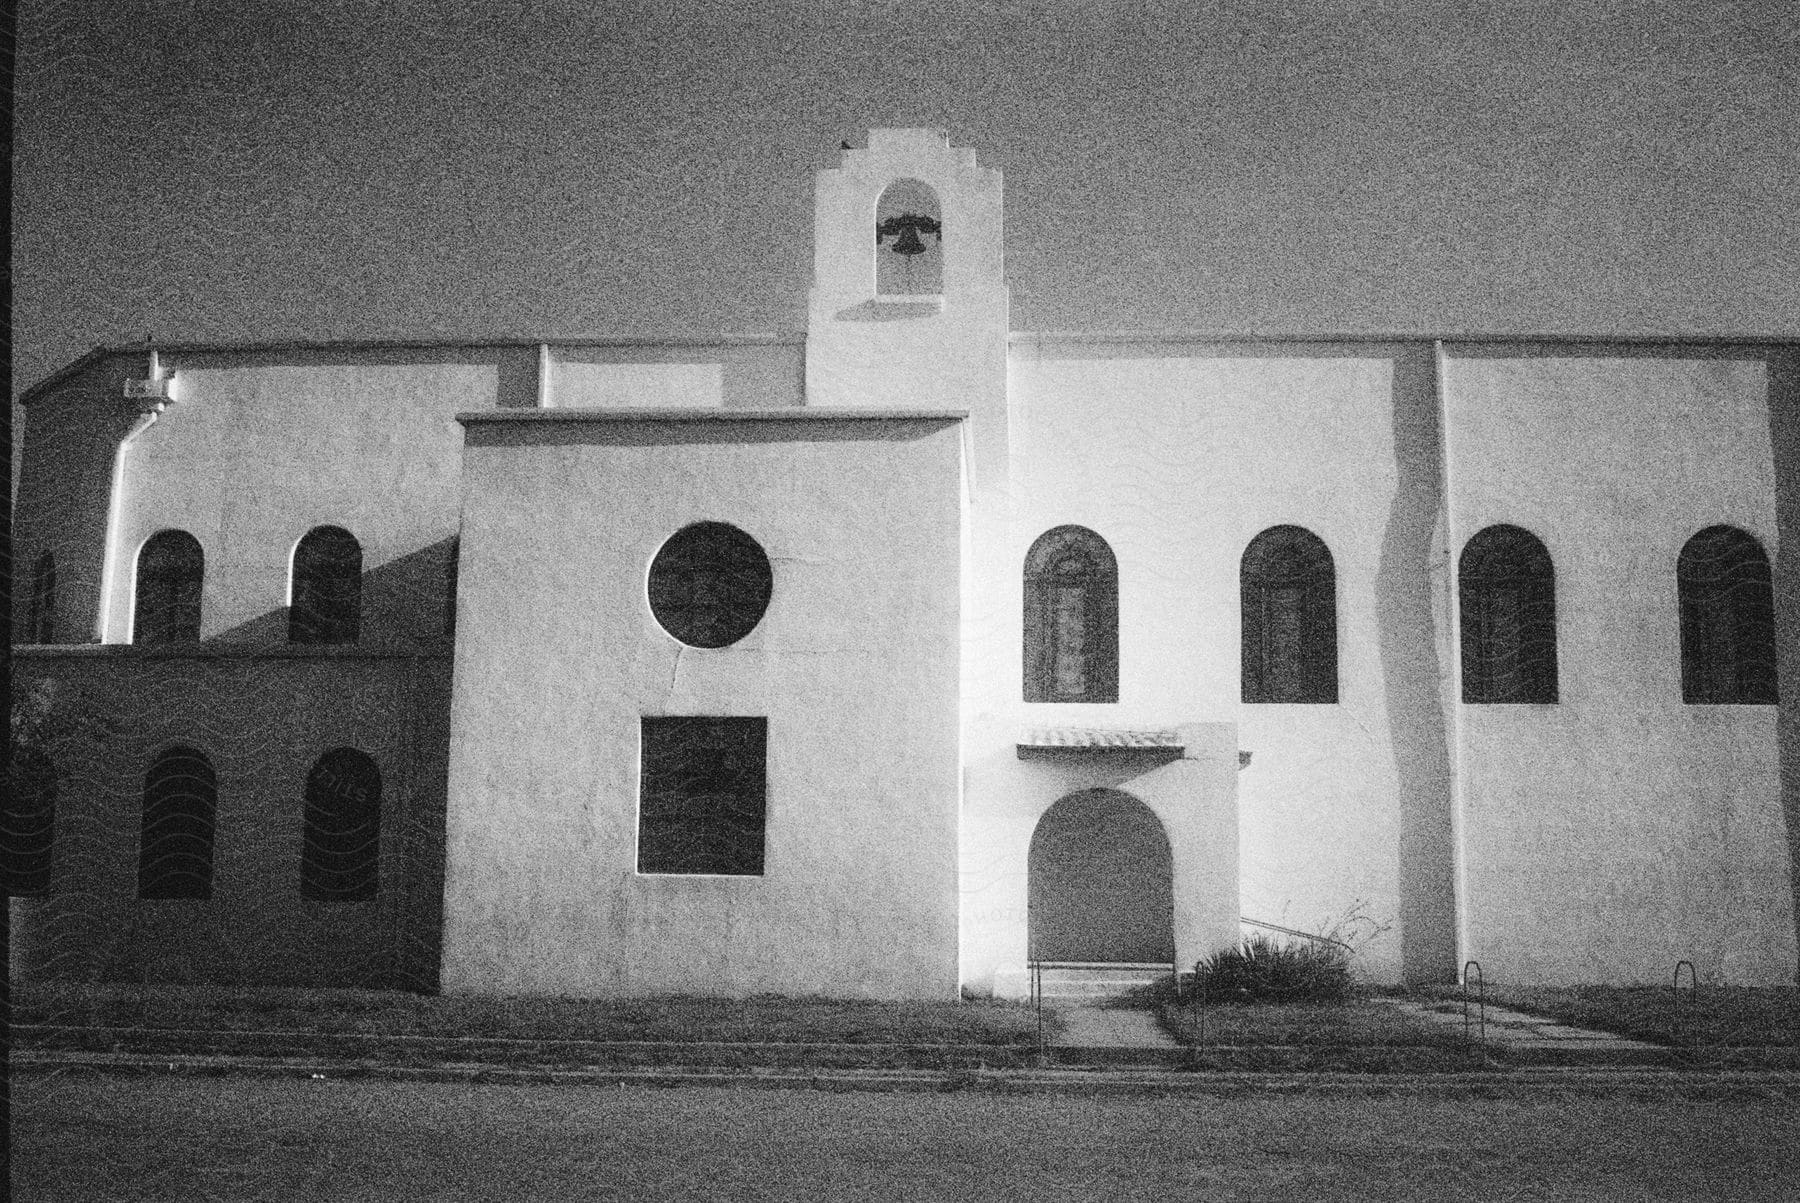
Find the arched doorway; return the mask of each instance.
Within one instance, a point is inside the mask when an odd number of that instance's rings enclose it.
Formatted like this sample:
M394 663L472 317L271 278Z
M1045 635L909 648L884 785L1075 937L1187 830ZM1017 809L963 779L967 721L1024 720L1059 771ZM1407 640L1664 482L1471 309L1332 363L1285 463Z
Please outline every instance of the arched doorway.
M1165 831L1155 814L1141 801L1118 790L1094 789L1067 795L1041 817L1030 844L1028 867L1030 957L1034 960L1111 963L1170 963L1174 958L1171 849Z

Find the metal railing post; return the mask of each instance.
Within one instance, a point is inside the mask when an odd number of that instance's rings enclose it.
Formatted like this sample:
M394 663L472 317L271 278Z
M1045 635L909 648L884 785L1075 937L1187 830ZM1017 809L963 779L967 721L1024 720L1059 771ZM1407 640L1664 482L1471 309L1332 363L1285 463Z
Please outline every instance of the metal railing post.
M1483 1059L1487 1054L1487 1049L1485 1033L1485 976L1478 961L1470 960L1464 964L1462 976L1462 1007L1465 1042L1469 1041L1470 1022L1469 1011L1469 973L1473 968L1478 991L1478 1021L1479 1041Z
M1206 1018L1208 1002L1208 992L1205 975L1197 964L1195 973L1194 990L1195 1039L1194 1046L1195 1056L1203 1059L1206 1043Z
M1040 1066L1044 1063L1045 1051L1042 976L1042 966L1040 961L1034 960L1030 962L1030 972L1031 990L1036 1014L1037 1055Z
M1681 980L1683 966L1687 969L1689 984L1689 994L1697 990L1697 977L1694 966L1691 961L1684 959L1676 962L1672 982L1672 1014L1671 1029L1672 1043L1678 1050L1684 1046L1684 1032Z

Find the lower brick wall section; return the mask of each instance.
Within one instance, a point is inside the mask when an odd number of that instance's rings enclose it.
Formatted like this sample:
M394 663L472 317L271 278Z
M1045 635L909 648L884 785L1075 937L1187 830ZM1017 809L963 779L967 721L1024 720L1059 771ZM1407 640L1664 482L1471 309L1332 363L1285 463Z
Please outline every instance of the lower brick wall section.
M39 896L13 900L11 964L14 979L436 988L439 964L450 665L447 655L364 652L352 648L244 650L203 645L181 655L110 646L24 650L14 658L15 690L47 689L51 702L47 750L59 773L49 888ZM306 776L321 754L344 746L372 756L381 774L379 887L374 900L354 902L304 900L300 888ZM209 759L217 779L211 898L140 900L137 895L145 773L159 752L176 744L198 749Z

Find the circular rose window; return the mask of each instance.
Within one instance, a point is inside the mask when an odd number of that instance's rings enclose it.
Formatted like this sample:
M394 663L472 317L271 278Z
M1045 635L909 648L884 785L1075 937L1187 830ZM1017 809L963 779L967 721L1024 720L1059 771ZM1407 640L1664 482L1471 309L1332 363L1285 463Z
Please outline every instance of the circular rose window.
M769 560L758 543L746 533L724 522L701 522L681 529L662 546L651 563L648 582L649 605L657 621L669 634L687 646L719 649L739 641L757 626L767 608L772 594L772 572Z

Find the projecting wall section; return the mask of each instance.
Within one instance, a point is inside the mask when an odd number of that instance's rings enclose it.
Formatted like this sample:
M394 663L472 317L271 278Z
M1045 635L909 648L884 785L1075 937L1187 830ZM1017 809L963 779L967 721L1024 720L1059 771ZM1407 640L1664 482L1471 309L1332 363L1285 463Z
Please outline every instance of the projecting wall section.
M1197 722L1234 734L1251 759L1236 781L1237 847L1212 838L1208 872L1237 877L1244 915L1315 932L1337 927L1362 945L1356 969L1370 979L1396 979L1403 971L1403 910L1433 930L1414 976L1445 976L1450 960L1449 788L1426 566L1435 508L1434 431L1409 428L1405 463L1397 449L1396 395L1430 411L1414 348L1230 347L1052 342L1016 341L1011 366L1014 417L1008 542L980 561L972 612L966 746L970 769L965 850L965 974L975 981L1023 961L1026 918L1005 881L1020 870L1032 823L1008 820L1037 791L1013 744L1033 726L1164 728ZM1299 524L1325 541L1336 565L1340 693L1334 704L1244 704L1241 700L1239 566L1247 543L1268 526ZM1084 525L1108 540L1119 564L1119 702L1112 704L1031 704L1022 700L1022 568L1028 548L1042 532L1066 523ZM1198 794L1164 821L1179 848L1185 824L1204 828L1214 803ZM1412 812L1434 833L1422 858L1401 862L1402 830Z
M18 653L12 666L18 688L52 684L53 737L47 750L58 776L48 890L12 901L12 969L18 979L428 989L436 986L449 697L447 657L373 656L350 649L271 650L196 648L178 653L94 646ZM378 887L370 901L308 900L301 896L306 781L318 757L344 746L371 756L381 777ZM177 744L203 753L217 776L210 898L139 899L146 774L157 754Z
M140 419L141 402L123 397L126 378L143 378L149 370L149 355L121 355L104 357L35 392L26 407L21 437L24 445L14 499L12 642L31 643L28 622L35 572L45 551L52 555L56 579L51 643L79 644L97 641L108 519L116 450Z
M1800 681L1800 348L1784 347L1769 352L1771 441L1775 451L1775 504L1780 536L1774 559L1775 614L1779 681L1788 683L1780 711L1778 741L1782 798L1787 827L1790 877L1795 887L1797 923L1800 927L1800 690L1792 683ZM1800 982L1800 969L1797 965L1795 980Z
M694 415L683 418L546 411L529 419L469 420L446 891L444 987L447 991L598 996L669 992L947 998L956 995L957 730L961 453L959 419L826 414ZM637 872L640 729L646 715L767 717L765 862L759 877ZM646 577L658 549L681 528L703 520L733 524L758 542L773 564L773 598L758 625L740 641L718 650L683 646L650 613Z
M1554 705L1460 705L1457 728L1468 956L1479 959L1490 981L1666 983L1678 959L1693 960L1703 980L1743 983L1791 982L1796 962L1788 840L1778 786L1776 706L1683 704L1676 563L1683 544L1700 529L1723 522L1748 531L1775 558L1777 547L1767 368L1757 353L1535 347L1502 353L1474 346L1451 349L1445 370L1452 547L1493 523L1512 523L1539 536L1554 561L1560 680Z

